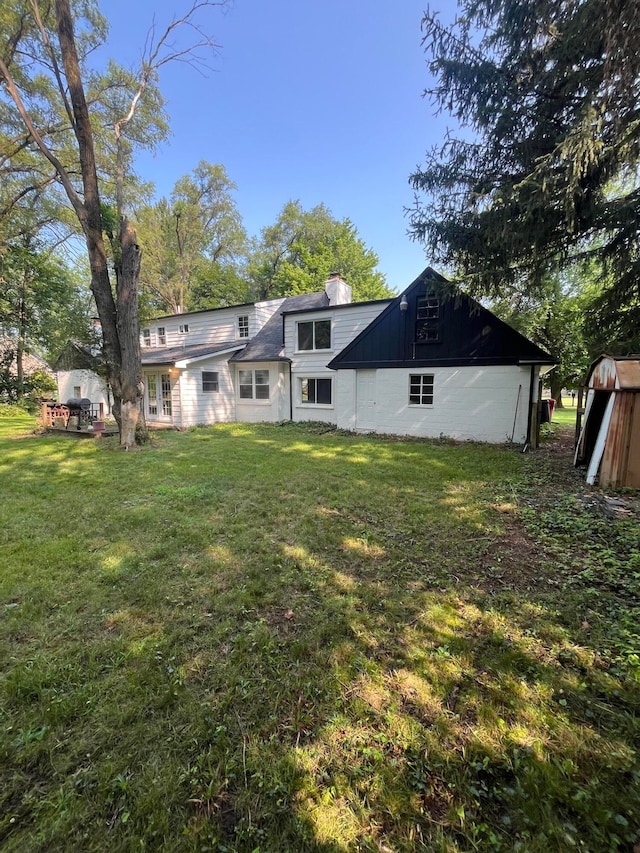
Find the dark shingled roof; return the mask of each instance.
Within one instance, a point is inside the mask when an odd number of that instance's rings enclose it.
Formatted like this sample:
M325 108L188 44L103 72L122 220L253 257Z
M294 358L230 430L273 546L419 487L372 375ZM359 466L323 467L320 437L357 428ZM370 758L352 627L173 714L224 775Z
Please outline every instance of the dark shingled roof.
M284 355L284 342L283 315L291 311L303 311L329 307L329 300L325 291L287 297L281 306L260 331L247 345L241 352L235 354L229 361L238 362L289 361Z
M190 359L208 355L212 355L243 346L237 340L215 344L205 344L165 348L142 348L142 366L168 365L172 365L176 362L185 359Z

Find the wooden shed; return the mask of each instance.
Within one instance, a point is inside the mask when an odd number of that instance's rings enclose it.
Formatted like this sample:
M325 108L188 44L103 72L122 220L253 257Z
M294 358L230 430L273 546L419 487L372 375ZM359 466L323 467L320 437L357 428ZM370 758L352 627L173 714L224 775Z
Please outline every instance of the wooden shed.
M587 468L587 483L614 488L625 487L640 488L640 357L616 357L602 355L591 366L586 383L587 394L582 429L577 443L574 461L576 465L585 464Z

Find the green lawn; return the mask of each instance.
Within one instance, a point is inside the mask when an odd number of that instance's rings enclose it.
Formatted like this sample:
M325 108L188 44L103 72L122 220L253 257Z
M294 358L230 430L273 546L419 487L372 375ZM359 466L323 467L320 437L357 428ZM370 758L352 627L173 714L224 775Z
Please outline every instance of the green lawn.
M639 646L640 528L637 518L612 522L579 497L585 487L572 469L552 468L552 453L522 454L513 449L339 435L320 427L238 424L154 435L152 445L126 455L112 439L96 441L56 437L12 437L26 429L25 421L0 419L0 846L3 851L322 851L626 851L640 840L640 650Z

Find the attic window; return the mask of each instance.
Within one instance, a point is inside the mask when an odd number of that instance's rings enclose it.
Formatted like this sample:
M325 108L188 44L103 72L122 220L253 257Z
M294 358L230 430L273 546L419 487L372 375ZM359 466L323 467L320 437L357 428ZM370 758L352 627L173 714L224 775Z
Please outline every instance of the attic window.
M238 318L238 337L242 339L243 338L249 338L249 319L248 315L240 315Z
M182 324L179 326L179 330L180 334L185 334L189 332L189 325L187 324Z
M439 342L440 338L440 306L438 298L432 295L417 299L417 309L415 335L415 339L416 343L432 343Z

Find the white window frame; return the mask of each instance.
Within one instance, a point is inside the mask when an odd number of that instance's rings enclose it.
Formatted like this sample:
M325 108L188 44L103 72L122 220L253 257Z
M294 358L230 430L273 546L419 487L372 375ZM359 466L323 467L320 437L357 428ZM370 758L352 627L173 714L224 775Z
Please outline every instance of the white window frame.
M432 407L434 403L435 374L430 373L418 374L414 373L409 375L408 380L408 406ZM412 400L411 397L419 396L420 400Z
M237 376L238 381L237 398L239 403L265 405L270 405L270 372L268 368L261 368L249 369L239 368ZM257 388L267 388L267 397L257 396ZM242 389L251 387L251 396L242 396ZM260 378L264 378L265 373L267 377L267 383L257 381L257 374L261 374ZM247 379L247 374L250 374L250 385ZM241 381L242 377L241 374L244 374L244 382Z
M327 317L309 320L300 320L295 323L296 327L295 331L296 335L296 353L321 352L328 352L332 350L333 338L333 326L331 318ZM329 347L316 347L316 325L320 323L329 323ZM312 324L312 348L300 349L300 326Z
M298 405L303 408L308 407L315 409L334 409L333 394L334 394L333 381L333 377L324 375L314 375L312 376L302 376L298 377ZM316 389L315 394L317 397L317 381L328 381L330 384L330 403L318 402L304 399L304 383L316 383Z
M142 331L142 347L151 347L151 328L143 328Z
M249 314L243 314L237 316L237 321L238 339L249 339Z
M184 323L186 324L181 324L179 327L179 333L182 334L187 334L189 331L189 327L188 323Z
M157 327L157 340L158 346L166 346L166 327Z

